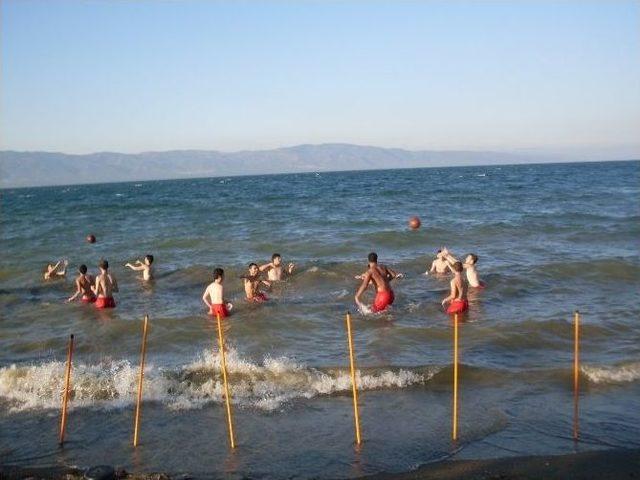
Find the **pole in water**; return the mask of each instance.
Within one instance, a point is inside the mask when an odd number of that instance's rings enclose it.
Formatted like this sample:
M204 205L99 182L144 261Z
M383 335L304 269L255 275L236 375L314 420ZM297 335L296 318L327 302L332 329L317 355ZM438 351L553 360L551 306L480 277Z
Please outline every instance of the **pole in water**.
M223 333L220 315L218 313L217 316L218 335L220 356L224 387L226 408L229 435L231 448L235 449L235 443L232 418L232 413L230 401L230 395L228 385L226 366L226 359L225 355Z
M346 322L348 341L350 360L350 368L352 388L354 414L355 428L356 444L361 445L361 440L360 425L358 403L358 391L357 391L355 358L353 345L351 325L351 319L350 312L347 312L346 317Z
M579 440L579 366L579 327L580 313L576 310L574 314L574 411L573 434L574 441Z
M138 443L141 406L143 386L144 370L146 351L146 344L148 328L148 315L145 315L143 325L143 334L141 350L141 355L140 368L138 382L138 387L136 409L135 414L134 431L133 446L137 447Z
M453 380L453 396L452 419L452 440L456 442L458 435L457 428L458 430L458 314L454 314L454 337Z
M63 445L65 436L67 416L67 408L70 389L71 374L71 370L74 342L74 336L72 333L69 338L65 378L65 385L62 398L62 408L59 437L59 444Z

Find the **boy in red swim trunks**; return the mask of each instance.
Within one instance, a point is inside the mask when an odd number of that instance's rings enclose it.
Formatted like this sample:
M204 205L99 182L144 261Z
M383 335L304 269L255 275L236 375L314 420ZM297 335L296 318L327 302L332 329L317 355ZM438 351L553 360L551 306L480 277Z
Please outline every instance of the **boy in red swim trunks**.
M72 302L80 295L82 303L93 303L97 300L92 290L93 278L87 274L87 266L83 264L78 267L79 275L75 280L76 292L71 297L67 299L67 302Z
M249 266L249 271L247 276L243 276L245 292L247 301L255 303L261 303L267 301L268 297L260 290L260 285L271 286L270 282L261 279L260 277L261 273L257 264L251 263Z
M113 297L113 292L119 292L117 281L114 276L110 273L108 271L109 266L107 260L101 260L99 263L100 274L96 278L95 286L92 288L93 292L97 297L95 304L96 308L100 309L115 308L116 304Z
M213 316L219 315L222 320L228 316L229 316L229 311L232 307L232 304L225 301L224 298L224 288L223 290L224 272L222 268L215 268L213 272L213 277L214 281L205 289L202 299L209 309L209 314Z
M461 262L457 261L451 266L454 276L450 283L451 292L442 302L443 307L448 303L450 303L447 309L447 314L455 314L464 312L468 309L467 290L467 285L462 275L463 270L463 266Z
M362 309L363 305L360 298L370 284L374 285L376 289L376 296L371 310L376 313L383 311L394 302L394 293L390 285L390 281L401 276L389 268L383 265L377 263L378 258L377 253L373 252L368 255L368 261L369 267L367 271L362 277L362 282L355 296L355 302Z

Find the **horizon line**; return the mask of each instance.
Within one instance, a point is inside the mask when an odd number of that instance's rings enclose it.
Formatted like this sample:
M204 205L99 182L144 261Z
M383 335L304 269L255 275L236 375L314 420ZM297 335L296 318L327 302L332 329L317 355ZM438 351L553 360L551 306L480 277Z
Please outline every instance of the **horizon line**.
M529 165L558 165L569 164L576 165L588 163L636 162L640 162L640 157L638 158L598 160L565 161L533 162L494 164L462 165L436 166L404 167L398 168L379 168L347 170L326 170L303 172L286 172L251 174L237 174L214 176L204 176L164 178L141 180L132 179L124 181L73 183L41 185L5 187L0 186L0 191L60 187L103 185L135 183L164 182L190 180L199 180L225 178L258 177L281 175L304 175L327 174L403 170L466 168L497 167L531 166Z

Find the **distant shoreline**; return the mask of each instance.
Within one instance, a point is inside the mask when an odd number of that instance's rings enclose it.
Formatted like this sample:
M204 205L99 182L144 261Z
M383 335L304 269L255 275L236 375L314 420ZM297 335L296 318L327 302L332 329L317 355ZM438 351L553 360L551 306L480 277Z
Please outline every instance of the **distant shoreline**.
M640 449L615 449L556 455L527 456L477 460L449 460L428 464L410 472L394 474L384 473L361 477L361 480L514 480L565 480L569 479L592 480L621 480L629 478L637 478L640 474ZM82 480L85 469L58 466L46 467L22 467L7 465L0 465L0 477L4 480L19 480L27 478L34 480ZM197 479L202 477L192 476L187 473L174 474L156 473L130 473L116 467L116 478L124 480L146 480Z
M345 169L329 169L325 166L317 165L319 168L310 168L298 170L276 171L267 171L252 173L242 173L231 171L224 174L217 172L199 172L192 175L174 176L155 178L141 178L132 173L132 177L106 180L86 181L81 181L70 183L63 181L45 184L41 183L8 185L5 179L8 161L3 158L3 154L45 154L51 158L37 160L35 165L28 166L22 170L29 171L44 171L43 162L56 162L56 156L65 157L63 161L72 163L81 162L86 169L88 158L104 155L114 155L127 158L119 158L119 162L125 161L129 165L137 163L153 163L169 161L168 159L145 159L140 155L171 155L179 152L162 152L143 154L105 154L71 155L43 152L16 152L0 151L0 191L60 187L79 187L93 185L104 185L134 183L163 182L253 177L262 177L278 175L304 175L366 172L430 169L507 167L518 167L534 165L577 165L599 163L618 163L639 162L640 158L612 159L571 160L563 159L550 159L538 160L534 157L527 157L519 155L511 155L498 152L468 152L471 155L476 154L482 156L490 155L494 153L503 159L494 163L487 163L484 159L474 163L458 163L454 161L450 164L416 165L390 167L382 166L361 167ZM162 166L154 165L145 165L145 171L163 171ZM16 170L20 159L12 159L13 166L9 166L9 170ZM427 154L432 152L406 152L410 154ZM466 152L434 152L440 154L444 153L461 154ZM76 166L66 165L67 169L71 170ZM343 163L350 165L354 164L348 160ZM207 152L213 154L218 154L218 152Z

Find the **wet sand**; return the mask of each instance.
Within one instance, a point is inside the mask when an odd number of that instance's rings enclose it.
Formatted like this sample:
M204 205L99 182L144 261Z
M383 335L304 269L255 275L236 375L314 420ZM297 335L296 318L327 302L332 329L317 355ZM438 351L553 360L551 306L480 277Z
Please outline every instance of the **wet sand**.
M640 479L640 449L595 451L555 456L531 456L478 460L462 460L444 461L426 465L414 471L397 474L378 474L361 478L364 480L456 480L460 479L471 480L613 480ZM83 479L84 470L70 467L26 467L0 466L0 480L36 479L58 480L78 480ZM129 480L184 480L200 478L186 473L171 475L160 473L140 473L134 474L116 468L114 478ZM216 478L215 474L208 478Z

